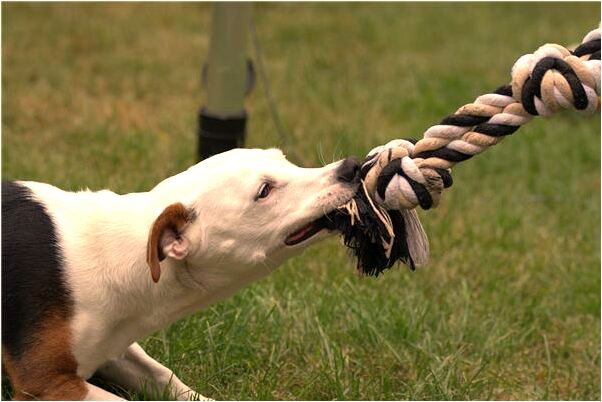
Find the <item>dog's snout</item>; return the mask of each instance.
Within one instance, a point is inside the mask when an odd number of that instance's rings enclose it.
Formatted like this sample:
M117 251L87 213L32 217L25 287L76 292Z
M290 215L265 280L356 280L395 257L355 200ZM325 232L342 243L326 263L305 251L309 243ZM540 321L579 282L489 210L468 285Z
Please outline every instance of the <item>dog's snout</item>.
M354 157L349 157L342 161L337 169L336 174L337 180L342 181L340 182L350 183L358 181L359 177L360 167L359 161Z

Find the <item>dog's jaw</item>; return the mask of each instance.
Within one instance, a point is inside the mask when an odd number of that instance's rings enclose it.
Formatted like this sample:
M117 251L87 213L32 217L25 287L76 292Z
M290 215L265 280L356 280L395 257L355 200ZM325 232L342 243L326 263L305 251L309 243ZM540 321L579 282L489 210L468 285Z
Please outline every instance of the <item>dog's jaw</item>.
M318 206L318 212L307 219L295 225L295 228L285 237L284 244L288 247L296 247L303 248L315 243L334 233L331 223L329 220L329 214L342 205L349 201L355 193L356 189L354 186L349 186L338 191L334 197L332 192L328 192L329 197L325 202L328 207L322 206L320 209Z

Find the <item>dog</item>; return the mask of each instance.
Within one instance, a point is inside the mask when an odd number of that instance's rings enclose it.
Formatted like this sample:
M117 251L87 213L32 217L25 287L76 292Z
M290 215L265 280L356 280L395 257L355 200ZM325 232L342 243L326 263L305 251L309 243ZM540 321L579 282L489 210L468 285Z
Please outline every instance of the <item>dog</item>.
M284 261L331 233L325 221L327 214L352 198L359 186L359 163L350 158L319 168L301 168L289 162L280 150L236 149L209 158L161 182L148 192L119 195L108 190L67 192L48 184L22 181L2 182L2 362L15 391L15 399L120 400L117 396L86 381L94 375L136 392L151 383L159 391L168 389L176 399L205 399L174 376L173 372L148 356L136 341L158 329L231 295L240 288L269 274Z

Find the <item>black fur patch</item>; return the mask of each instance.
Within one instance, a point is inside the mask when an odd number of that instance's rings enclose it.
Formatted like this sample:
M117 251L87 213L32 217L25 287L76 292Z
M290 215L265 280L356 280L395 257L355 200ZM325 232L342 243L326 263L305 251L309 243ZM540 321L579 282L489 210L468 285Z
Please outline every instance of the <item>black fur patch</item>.
M59 314L67 320L70 316L72 303L70 294L64 282L61 253L53 221L41 204L33 199L30 189L17 183L4 181L2 185L2 307L2 344L14 359L19 359L23 352L33 345L37 330L48 313Z

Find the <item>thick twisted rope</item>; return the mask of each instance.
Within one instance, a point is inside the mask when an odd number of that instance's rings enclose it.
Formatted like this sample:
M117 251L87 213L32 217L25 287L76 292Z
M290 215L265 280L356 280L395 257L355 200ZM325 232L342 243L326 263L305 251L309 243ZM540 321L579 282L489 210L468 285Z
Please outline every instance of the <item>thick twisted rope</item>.
M557 44L546 44L533 53L520 57L513 66L511 84L500 87L493 92L480 96L473 102L460 107L456 112L426 130L420 140L395 140L370 150L362 167L363 187L352 201L332 215L333 225L343 232L345 243L355 251L358 258L358 268L365 273L376 275L399 260L413 268L425 262L428 257L428 242L414 209L418 206L427 210L439 204L443 189L450 187L453 183L450 171L455 164L469 159L496 144L538 115L549 117L565 109L574 109L590 115L599 108L600 84L600 28L587 33L580 45L573 52Z

